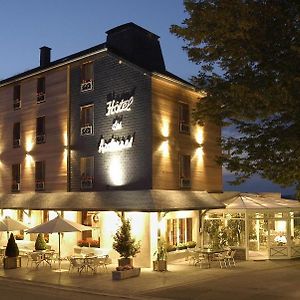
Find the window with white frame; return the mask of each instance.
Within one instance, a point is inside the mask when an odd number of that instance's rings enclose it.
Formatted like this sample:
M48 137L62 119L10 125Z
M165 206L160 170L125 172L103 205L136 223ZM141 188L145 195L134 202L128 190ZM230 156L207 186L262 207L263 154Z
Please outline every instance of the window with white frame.
M167 243L170 245L175 245L182 244L187 242L192 241L192 218L180 218L176 219L168 219L167 222Z

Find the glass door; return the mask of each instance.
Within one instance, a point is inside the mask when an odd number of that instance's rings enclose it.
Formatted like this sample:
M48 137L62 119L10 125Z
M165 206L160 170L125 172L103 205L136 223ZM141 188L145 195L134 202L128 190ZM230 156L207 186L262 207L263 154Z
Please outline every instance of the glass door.
M259 260L268 259L268 220L264 219L254 218L249 220L248 229L249 227L248 242L249 247L248 250L248 256L250 260Z

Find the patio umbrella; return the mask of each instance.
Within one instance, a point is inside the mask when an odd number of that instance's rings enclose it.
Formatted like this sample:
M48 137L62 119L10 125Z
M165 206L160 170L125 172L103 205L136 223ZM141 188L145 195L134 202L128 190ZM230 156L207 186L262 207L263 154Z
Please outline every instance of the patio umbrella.
M58 233L59 239L59 272L61 269L61 237L61 233L66 232L70 232L83 231L92 230L92 228L88 226L85 226L81 224L67 220L58 215L57 217L49 221L36 226L27 230L26 232L29 233Z
M22 223L22 222L15 220L8 216L7 216L2 220L0 222L0 231L6 231L7 233L7 237L9 237L9 232L12 231L28 229L29 227Z

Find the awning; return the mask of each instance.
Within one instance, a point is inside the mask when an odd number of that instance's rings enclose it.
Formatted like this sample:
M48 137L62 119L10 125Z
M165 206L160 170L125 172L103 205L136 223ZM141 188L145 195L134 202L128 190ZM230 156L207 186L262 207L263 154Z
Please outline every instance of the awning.
M149 212L168 211L208 209L225 208L224 204L218 200L218 194L211 194L204 191L189 191L167 190L139 190L135 191L113 191L91 192L76 192L30 193L8 194L0 194L0 208L5 209L58 210L72 210L76 211L81 210L116 211L136 211Z

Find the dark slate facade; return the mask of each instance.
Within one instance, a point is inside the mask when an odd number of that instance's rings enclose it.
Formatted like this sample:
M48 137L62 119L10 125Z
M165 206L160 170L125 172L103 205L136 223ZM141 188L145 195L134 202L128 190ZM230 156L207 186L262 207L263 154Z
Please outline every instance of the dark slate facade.
M94 156L94 191L123 189L121 190L129 190L152 189L152 139L151 88L151 80L144 70L130 63L125 62L109 52L104 52L94 63L94 91L80 93L80 65L71 67L70 82L70 146L71 151L70 160L70 191L81 191L80 157ZM98 145L102 135L107 141L113 136L126 137L134 134L133 147L114 152L98 153ZM80 136L80 106L94 103L94 136ZM124 94L133 94L134 100L131 106L131 111L127 111L106 117L107 109L107 103L114 94L115 99ZM123 129L116 131L112 130L113 119L117 116L122 118Z

